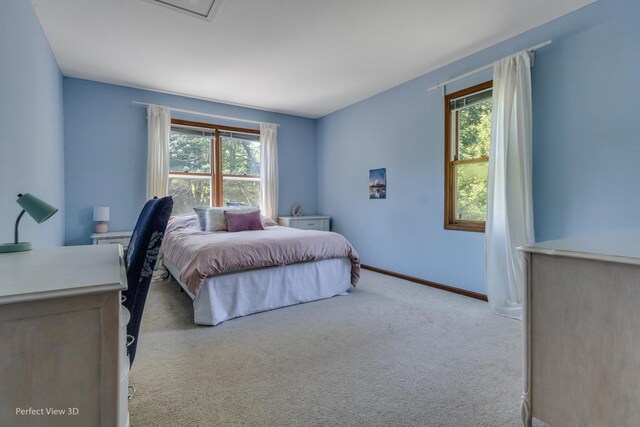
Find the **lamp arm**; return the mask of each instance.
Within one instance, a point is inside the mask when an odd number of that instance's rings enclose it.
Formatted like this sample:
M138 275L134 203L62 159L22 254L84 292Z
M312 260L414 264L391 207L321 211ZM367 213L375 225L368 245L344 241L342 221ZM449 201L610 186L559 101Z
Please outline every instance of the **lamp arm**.
M24 208L21 213L18 216L15 224L14 239L14 243L17 244L18 242L18 226L22 216L23 216L25 212Z

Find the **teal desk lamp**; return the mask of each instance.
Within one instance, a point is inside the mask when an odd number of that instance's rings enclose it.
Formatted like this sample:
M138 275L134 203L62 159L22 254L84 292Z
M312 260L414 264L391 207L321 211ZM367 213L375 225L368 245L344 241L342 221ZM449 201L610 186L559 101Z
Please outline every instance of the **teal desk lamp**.
M30 242L19 242L18 235L18 229L19 223L25 212L27 213L39 224L47 220L59 210L29 193L28 193L26 194L18 194L17 203L23 208L22 212L18 215L15 225L14 238L14 243L10 243L0 244L0 253L27 251L32 249L32 246Z

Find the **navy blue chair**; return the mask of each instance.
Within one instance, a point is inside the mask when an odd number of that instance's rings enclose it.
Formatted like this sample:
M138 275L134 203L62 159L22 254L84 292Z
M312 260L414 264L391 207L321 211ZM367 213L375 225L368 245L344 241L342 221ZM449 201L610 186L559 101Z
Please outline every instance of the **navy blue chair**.
M143 208L137 221L125 257L125 263L127 274L128 289L122 293L125 298L123 305L129 310L131 317L127 327L128 341L128 352L131 365L135 357L138 339L138 335L145 302L166 228L173 206L173 201L170 197L156 198L148 201Z

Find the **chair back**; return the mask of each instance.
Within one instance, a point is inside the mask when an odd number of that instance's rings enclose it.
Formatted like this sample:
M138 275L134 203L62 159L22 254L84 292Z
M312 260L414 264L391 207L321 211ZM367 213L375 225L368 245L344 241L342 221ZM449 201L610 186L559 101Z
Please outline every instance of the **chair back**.
M173 201L170 196L159 199L155 198L148 201L143 208L133 231L125 257L125 263L127 274L128 289L122 293L126 298L123 304L129 311L131 316L127 329L127 334L133 337L133 342L127 347L131 365L135 357L138 340L138 335L143 312L144 306L165 231L173 206Z

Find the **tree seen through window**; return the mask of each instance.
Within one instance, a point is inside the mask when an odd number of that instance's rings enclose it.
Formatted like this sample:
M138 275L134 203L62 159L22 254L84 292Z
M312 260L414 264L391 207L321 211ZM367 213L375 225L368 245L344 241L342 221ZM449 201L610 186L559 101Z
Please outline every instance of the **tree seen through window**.
M492 83L489 82L447 95L445 99L445 177L446 186L445 197L445 228L470 231L484 231L487 202L487 183L492 110Z
M193 213L193 206L223 206L242 205L259 207L260 199L260 148L259 135L254 133L232 132L220 127L198 129L174 125L170 135L170 161L169 192L174 198L174 215ZM216 161L220 163L218 168Z

